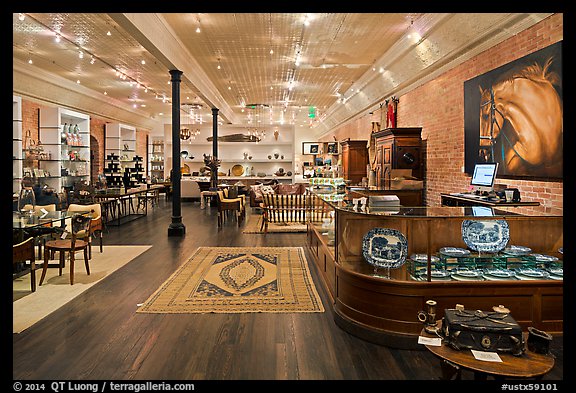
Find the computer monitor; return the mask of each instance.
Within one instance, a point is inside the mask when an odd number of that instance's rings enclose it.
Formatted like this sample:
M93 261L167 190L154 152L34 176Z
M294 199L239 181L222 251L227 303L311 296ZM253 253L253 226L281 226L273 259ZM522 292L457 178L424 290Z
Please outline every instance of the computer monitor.
M494 216L493 212L491 207L483 206L473 206L471 207L473 216L481 216L479 217L488 216Z
M485 192L483 191L489 192L493 190L494 181L497 173L498 163L477 163L475 165L473 174L471 178L471 186L473 186L475 191Z

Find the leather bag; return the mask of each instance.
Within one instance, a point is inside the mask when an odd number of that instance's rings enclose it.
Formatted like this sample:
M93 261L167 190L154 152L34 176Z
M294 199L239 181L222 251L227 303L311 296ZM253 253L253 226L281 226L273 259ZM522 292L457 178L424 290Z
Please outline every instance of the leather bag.
M465 310L449 309L444 309L444 319L442 325L442 333L447 344L454 349L458 350L469 349L492 352L507 353L517 356L523 355L525 345L521 328L519 325L509 313Z

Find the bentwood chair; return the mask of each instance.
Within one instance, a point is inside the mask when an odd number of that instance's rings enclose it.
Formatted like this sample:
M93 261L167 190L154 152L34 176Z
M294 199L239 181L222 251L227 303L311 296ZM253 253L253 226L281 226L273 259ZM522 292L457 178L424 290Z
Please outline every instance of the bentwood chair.
M36 287L36 279L35 272L36 268L35 261L34 238L31 237L18 244L13 244L13 266L14 266L20 263L30 262L31 291L35 293Z
M89 212L86 214L92 218L89 232L83 233L78 233L78 238L88 241L88 251L89 259L92 259L92 237L96 235L99 239L100 252L103 253L103 232L104 226L102 216L102 211L100 203L95 203L87 205L70 204L68 208L68 212Z
M71 220L71 234L70 238L53 240L46 242L44 252L44 263L41 277L39 285L42 285L48 268L49 255L53 255L55 252L59 252L59 276L62 276L62 270L65 264L66 253L68 253L70 264L70 284L73 285L74 281L74 271L75 253L79 251L83 251L86 270L88 275L90 275L88 252L89 241L80 239L78 235L85 236L86 233L90 233L91 217L80 214L75 214Z

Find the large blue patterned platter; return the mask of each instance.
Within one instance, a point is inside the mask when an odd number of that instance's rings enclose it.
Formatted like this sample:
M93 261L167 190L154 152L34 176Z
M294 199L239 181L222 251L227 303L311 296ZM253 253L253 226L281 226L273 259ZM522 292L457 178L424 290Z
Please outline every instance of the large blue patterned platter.
M475 251L482 252L496 253L504 249L509 241L509 227L507 221L503 220L463 220L461 230L463 240L469 248Z
M384 228L372 228L363 238L363 255L367 262L376 268L397 268L401 266L405 263L407 254L407 241L404 235L400 232L394 229Z

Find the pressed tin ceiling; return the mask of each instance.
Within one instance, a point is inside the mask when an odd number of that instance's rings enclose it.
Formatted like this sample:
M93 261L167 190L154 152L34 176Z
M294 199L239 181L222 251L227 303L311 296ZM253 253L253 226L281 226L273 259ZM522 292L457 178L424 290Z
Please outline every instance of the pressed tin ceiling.
M244 106L250 104L265 104L267 108L257 111L262 123L293 124L320 133L347 121L420 79L439 71L448 63L471 55L542 19L544 14L473 14L361 13L174 13L152 14L52 13L25 13L23 21L17 12L13 17L13 47L14 69L42 70L93 91L93 97L102 98L104 111L107 103L125 107L145 118L157 120L171 113L171 90L169 69L183 70L180 103L202 104L203 108L194 112L202 115L203 121L211 121L211 107L219 108L222 122L244 125L256 121L254 111ZM33 87L15 86L14 90L42 99L42 92L31 93ZM56 42L56 32L61 34L60 42Z

